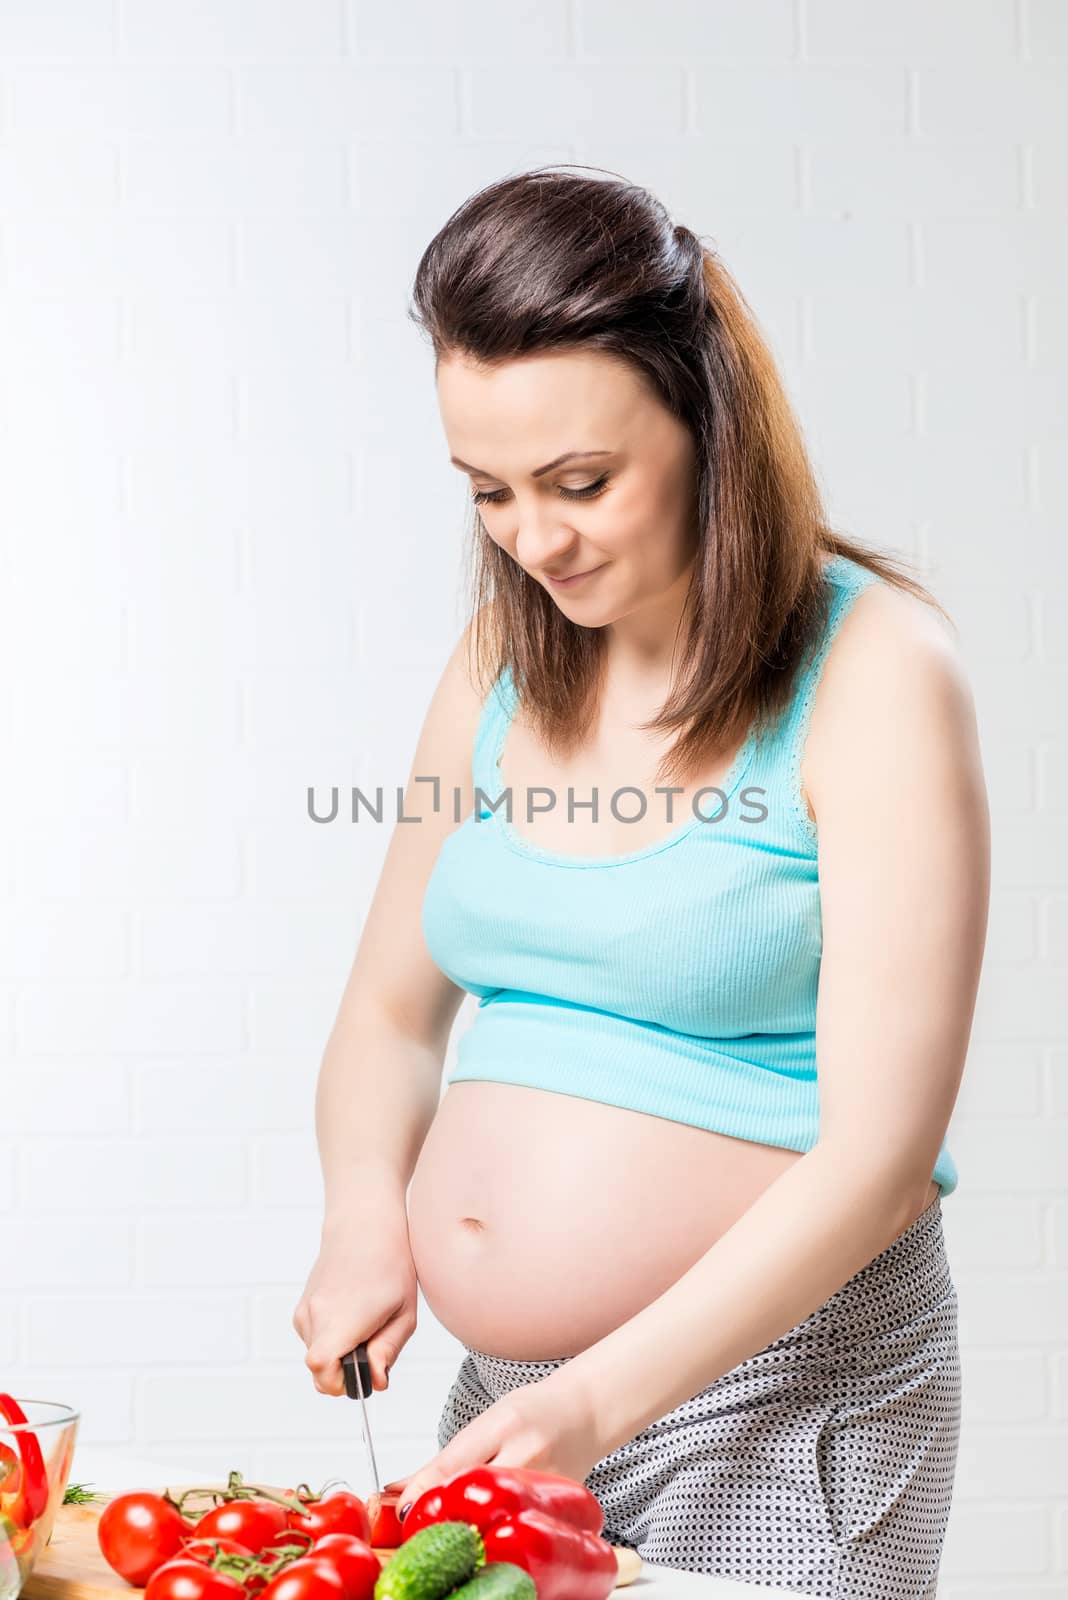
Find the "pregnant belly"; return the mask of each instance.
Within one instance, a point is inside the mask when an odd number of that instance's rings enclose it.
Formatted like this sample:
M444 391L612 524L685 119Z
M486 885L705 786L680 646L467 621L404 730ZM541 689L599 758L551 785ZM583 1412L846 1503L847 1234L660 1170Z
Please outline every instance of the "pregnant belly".
M421 1292L434 1315L453 1336L481 1352L511 1359L542 1360L577 1354L636 1313L675 1282L799 1155L794 1152L579 1098L510 1084L462 1080L448 1087L421 1150L408 1195L409 1234Z

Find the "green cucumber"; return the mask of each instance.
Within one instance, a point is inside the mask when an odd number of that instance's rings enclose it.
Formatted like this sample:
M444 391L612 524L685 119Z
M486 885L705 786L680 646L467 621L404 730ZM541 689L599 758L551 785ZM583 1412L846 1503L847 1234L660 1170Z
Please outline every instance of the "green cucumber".
M477 1569L485 1565L485 1551L481 1535L473 1524L459 1521L447 1521L427 1525L404 1542L381 1570L374 1589L374 1600L440 1600L473 1576Z
M449 1596L449 1600L537 1600L536 1588L533 1579L524 1569L508 1561L487 1562L475 1576Z

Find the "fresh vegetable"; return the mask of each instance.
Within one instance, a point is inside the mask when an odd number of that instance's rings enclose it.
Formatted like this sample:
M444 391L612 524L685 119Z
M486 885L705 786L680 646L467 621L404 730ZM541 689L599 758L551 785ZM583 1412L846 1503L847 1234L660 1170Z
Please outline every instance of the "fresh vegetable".
M17 1526L0 1512L0 1575L4 1580L0 1592L19 1592L28 1579L33 1567L36 1547L43 1523L33 1523L26 1527Z
M164 1496L146 1491L134 1491L119 1496L106 1505L97 1524L98 1545L109 1565L133 1586L146 1585L155 1571L174 1557L193 1532L192 1524L181 1515L174 1503Z
M466 1584L452 1592L448 1600L538 1600L536 1588L533 1580L525 1570L508 1561L489 1562Z
M371 1522L366 1503L352 1492L337 1490L325 1498L306 1497L294 1490L294 1495L306 1509L300 1512L290 1511L287 1517L288 1528L308 1534L315 1541L327 1534L344 1533L366 1541L371 1535Z
M326 1559L338 1573L344 1586L345 1600L373 1600L375 1584L382 1569L379 1558L366 1540L349 1534L339 1532L326 1534L317 1540L312 1554L314 1559Z
M344 1600L345 1588L341 1576L328 1560L315 1558L314 1552L289 1563L262 1591L263 1600Z
M209 1564L213 1563L219 1555L235 1555L251 1559L254 1554L247 1547L232 1539L226 1538L205 1538L193 1536L181 1547L181 1556L202 1561Z
M374 1600L440 1600L454 1588L470 1579L486 1560L482 1537L478 1529L468 1523L452 1521L436 1523L421 1530L410 1539L406 1540L383 1568L374 1588Z
M103 1493L92 1490L89 1484L69 1483L64 1490L63 1504L85 1504L107 1499Z
M496 1520L483 1534L487 1562L511 1562L523 1568L533 1579L539 1600L605 1600L617 1583L618 1563L613 1547L597 1534L572 1526L533 1508L528 1508Z
M28 1419L18 1402L9 1394L0 1391L0 1414L17 1427L13 1434L19 1458L19 1469L17 1483L13 1490L0 1491L0 1513L19 1528L28 1528L45 1510L50 1495L47 1471L39 1440L34 1432L21 1430L17 1425L26 1424ZM4 1478L10 1477L10 1468Z
M271 1591L269 1600L314 1600L371 1600L382 1563L370 1546L371 1521L365 1501L344 1489L316 1495L306 1483L283 1493L245 1483L240 1473L232 1470L225 1487L186 1488L179 1495L140 1493L122 1496L105 1508L97 1528L102 1551L115 1570L134 1584L146 1584L168 1567L151 1600L225 1600L234 1593L214 1583L215 1578L235 1584L243 1600ZM186 1507L208 1495L212 1505L195 1513ZM293 1582L282 1590L280 1580L292 1572ZM191 1570L193 1565L207 1570L207 1578Z
M588 1582L600 1551L608 1552L610 1573L616 1573L614 1551L581 1520L604 1526L600 1504L576 1481L528 1469L476 1469L449 1481L447 1487L464 1514L448 1517L438 1505L433 1523L399 1525L395 1512L403 1484L389 1487L365 1501L344 1489L316 1495L305 1483L283 1493L247 1483L234 1471L225 1485L156 1494L142 1490L121 1496L106 1506L98 1522L98 1540L109 1563L132 1584L145 1586L144 1600L446 1600L560 1600L603 1600ZM565 1580L583 1567L582 1584L541 1593L530 1566L560 1560L562 1550ZM0 1459L0 1482L9 1488L15 1472L22 1481L22 1462L13 1451ZM490 1562L485 1539L512 1524L516 1530ZM191 1500L210 1495L213 1503L199 1515L186 1509ZM521 1521L539 1513L556 1540L547 1540L546 1527ZM556 1507L556 1517L544 1511L546 1504Z
M289 1512L286 1506L273 1499L255 1498L228 1500L201 1515L195 1526L196 1537L216 1537L233 1539L254 1553L262 1551L273 1538L289 1529Z
M242 1571L234 1570L234 1575L241 1578L247 1595L257 1595L287 1567L295 1561L312 1553L312 1543L306 1536L297 1534L290 1529L275 1536L247 1563L240 1563Z
M443 1484L426 1490L413 1504L401 1526L404 1541L420 1528L444 1520L467 1520L483 1531L502 1516L533 1507L572 1525L599 1535L604 1525L604 1514L600 1502L583 1484L571 1478L534 1469L477 1467L456 1474Z
M371 1545L377 1548L392 1548L399 1547L404 1537L402 1527L397 1515L397 1509L400 1491L392 1492L385 1490L381 1494L371 1493L366 1501L371 1525L369 1538Z
M0 1494L13 1494L18 1486L20 1471L20 1462L17 1452L0 1440Z
M144 1600L244 1600L244 1589L238 1579L199 1560L180 1555L159 1566L148 1580L144 1593Z
M12 1522L0 1512L0 1594L18 1594L22 1588L23 1576L20 1570L11 1541L17 1530Z

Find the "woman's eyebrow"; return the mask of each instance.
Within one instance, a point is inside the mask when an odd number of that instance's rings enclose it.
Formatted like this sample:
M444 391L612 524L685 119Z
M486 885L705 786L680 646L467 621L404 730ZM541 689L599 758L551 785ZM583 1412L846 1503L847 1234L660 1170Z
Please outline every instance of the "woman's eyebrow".
M572 451L564 453L548 463L532 471L531 476L535 478L543 475L554 468L571 459L612 454L610 450L593 450L589 451ZM492 478L493 474L469 465L452 455L449 460L455 465L465 471Z

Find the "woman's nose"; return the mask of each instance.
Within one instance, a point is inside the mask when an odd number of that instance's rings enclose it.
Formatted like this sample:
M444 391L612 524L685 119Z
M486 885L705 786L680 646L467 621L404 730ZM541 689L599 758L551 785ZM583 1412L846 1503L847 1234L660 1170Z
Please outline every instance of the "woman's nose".
M575 543L575 535L573 531L546 517L528 517L522 521L516 536L516 557L526 569L538 571L546 567L554 567L567 564L567 555Z

